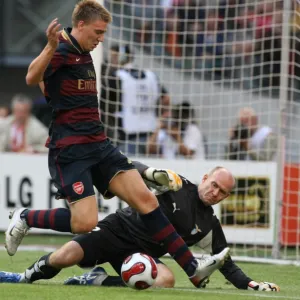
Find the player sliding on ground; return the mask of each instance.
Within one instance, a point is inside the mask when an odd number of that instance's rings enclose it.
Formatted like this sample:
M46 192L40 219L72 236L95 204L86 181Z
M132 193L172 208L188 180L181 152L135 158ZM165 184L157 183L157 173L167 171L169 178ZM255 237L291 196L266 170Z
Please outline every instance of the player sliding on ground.
M221 167L217 167L203 177L201 183L197 186L181 176L183 184L181 189L177 191L170 191L168 186L162 186L155 179L155 170L140 163L133 162L148 184L155 188L161 208L178 232L189 246L195 245L201 241L205 246L205 250L213 254L204 256L198 261L202 268L201 275L202 283L197 287L205 287L209 277L217 268L236 288L263 291L279 291L279 287L273 283L259 283L248 277L229 257L229 249L221 226L211 206L220 202L229 195L235 184L235 179L227 169ZM108 216L100 222L91 233L79 235L56 251L42 257L23 273L14 273L0 272L0 282L31 283L37 280L52 278L60 272L62 268L78 265L85 268L109 262L119 275L123 260L128 256L136 252L143 252L155 258L158 265L158 276L154 286L163 287L174 287L175 279L171 270L158 259L166 253L165 249L150 236L137 211L132 208L128 207ZM120 276L108 276L104 269L99 266L88 273L68 279L64 284L73 285L124 286Z

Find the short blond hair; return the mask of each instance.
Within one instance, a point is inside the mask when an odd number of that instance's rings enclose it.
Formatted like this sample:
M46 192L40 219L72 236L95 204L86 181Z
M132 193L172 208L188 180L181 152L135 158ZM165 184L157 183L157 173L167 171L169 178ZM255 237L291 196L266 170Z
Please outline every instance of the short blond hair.
M83 21L86 23L90 23L96 20L101 20L107 23L111 23L112 21L112 17L109 11L102 5L96 1L94 0L81 0L76 4L72 14L72 24L74 28L78 25L79 21Z

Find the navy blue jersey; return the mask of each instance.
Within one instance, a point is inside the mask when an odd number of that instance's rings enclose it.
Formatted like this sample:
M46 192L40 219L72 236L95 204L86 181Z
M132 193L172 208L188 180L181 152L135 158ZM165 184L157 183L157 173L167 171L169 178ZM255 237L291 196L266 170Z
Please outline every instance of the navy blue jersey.
M71 28L63 30L59 39L59 45L53 57L44 74L45 94L46 99L52 110L52 120L49 131L49 137L46 146L50 148L59 148L75 144L84 144L102 141L106 138L100 118L96 84L96 76L93 63L92 58L89 52L84 52L74 37L70 34Z

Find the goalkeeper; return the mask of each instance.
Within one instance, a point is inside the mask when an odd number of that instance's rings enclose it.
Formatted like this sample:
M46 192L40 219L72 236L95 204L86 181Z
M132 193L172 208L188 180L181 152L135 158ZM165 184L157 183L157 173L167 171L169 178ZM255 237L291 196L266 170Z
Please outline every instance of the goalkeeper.
M209 277L215 270L219 269L226 279L239 289L244 289L264 291L279 291L279 287L272 283L259 283L248 277L229 257L227 243L219 221L215 215L211 206L220 202L229 195L235 184L235 179L227 169L220 167L216 167L202 178L201 183L197 186L186 179L168 170L159 170L149 167L137 162L134 163L149 187L154 188L163 211L189 247L198 243L214 256L205 255L198 261L202 266L202 280L198 287L205 287ZM158 259L166 253L163 247L156 242L147 234L147 230L136 211L132 208L128 207L108 216L98 223L97 227L90 233L79 235L56 251L42 257L23 273L16 273L0 272L0 282L31 283L37 280L52 278L60 272L62 268L78 265L84 268L91 268L102 263L109 262L119 275L123 260L129 255L138 252L143 252L155 258L158 265L158 275L155 285L161 287L173 287L175 283L174 275L170 269ZM109 276L102 267L97 267L81 276L72 277L64 282L68 285L125 286L120 276Z

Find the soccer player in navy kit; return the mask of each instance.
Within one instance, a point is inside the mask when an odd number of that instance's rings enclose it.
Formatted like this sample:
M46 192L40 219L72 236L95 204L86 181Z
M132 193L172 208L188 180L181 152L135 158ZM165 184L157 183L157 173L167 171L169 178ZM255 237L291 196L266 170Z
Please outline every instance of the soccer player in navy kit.
M72 16L72 27L60 31L60 25L56 18L50 23L46 32L48 40L47 44L40 54L29 66L26 81L28 85L37 85L43 81L45 97L53 112L47 145L49 149L49 170L61 198L67 199L69 203L69 209L62 208L46 210L29 210L24 208L16 210L11 214L11 221L6 232L5 246L9 255L14 255L23 238L30 227L51 229L63 232L83 233L91 231L98 223L98 210L93 185L106 197L117 196L122 199L141 214L141 218L149 233L176 261L184 270L195 286L199 285L202 279L201 264L194 257L183 240L177 233L162 211L155 196L149 191L138 172L127 157L122 154L110 141L105 135L99 118L95 71L90 53L99 43L103 41L107 26L111 21L111 15L103 6L93 0L82 0L76 4ZM181 179L169 171L153 169L152 173L147 176L153 180L167 182L175 191L181 187Z

